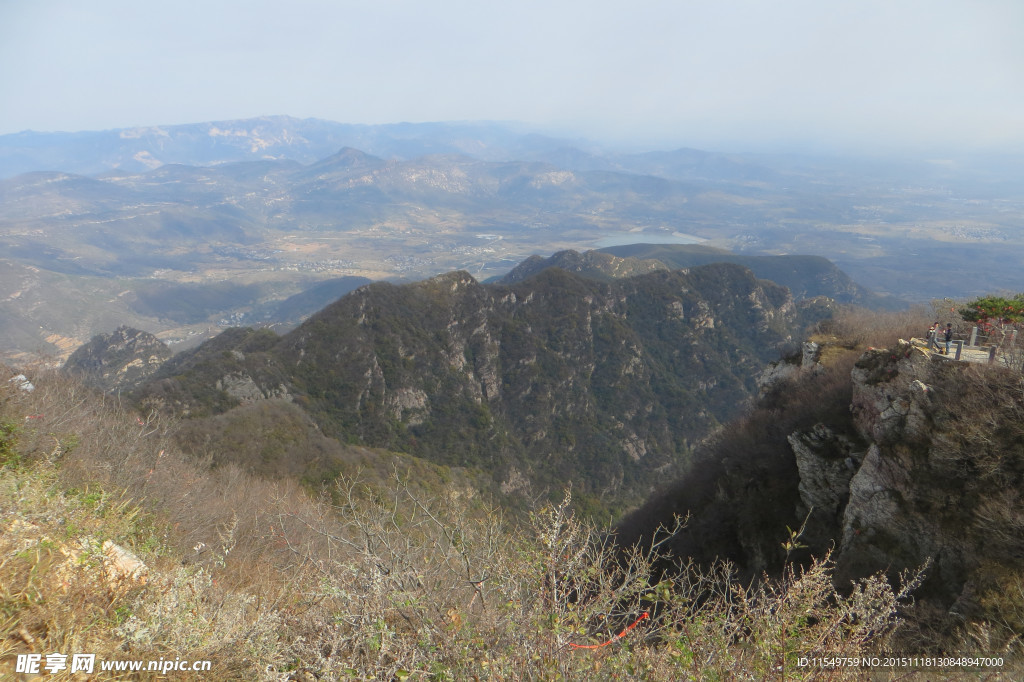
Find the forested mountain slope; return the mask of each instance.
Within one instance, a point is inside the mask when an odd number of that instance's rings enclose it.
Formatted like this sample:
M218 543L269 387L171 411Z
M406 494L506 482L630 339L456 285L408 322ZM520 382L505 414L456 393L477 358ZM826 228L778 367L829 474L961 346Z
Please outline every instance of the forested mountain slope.
M482 285L465 273L454 272L412 285L371 284L343 297L282 338L266 331L233 330L172 361L139 394L141 402L198 417L224 412L240 404L266 398L288 399L301 406L327 435L349 442L406 452L441 464L482 467L490 471L506 493L541 497L572 483L581 505L617 506L648 494L654 482L684 464L693 443L739 413L756 388L754 377L806 320L785 289L757 279L745 268L721 263L683 271L662 271L610 282L597 282L554 268L510 286Z

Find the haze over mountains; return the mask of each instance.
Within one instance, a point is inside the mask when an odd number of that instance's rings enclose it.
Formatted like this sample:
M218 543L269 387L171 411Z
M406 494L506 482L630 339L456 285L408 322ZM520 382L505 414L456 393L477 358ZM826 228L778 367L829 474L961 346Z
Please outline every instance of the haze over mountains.
M1024 240L1017 229L1024 212L1017 165L926 161L899 164L776 156L729 155L685 149L647 153L615 153L586 142L552 139L509 124L455 123L356 126L309 119L273 118L86 133L22 133L0 137L0 212L2 343L7 351L66 353L93 335L127 323L154 332L169 341L207 336L215 327L264 322L293 325L315 307L288 315L282 301L331 279L339 282L332 295L377 278L418 279L461 268L479 279L501 276L532 255L642 243L697 243L745 257L783 254L823 256L891 302L1024 289Z

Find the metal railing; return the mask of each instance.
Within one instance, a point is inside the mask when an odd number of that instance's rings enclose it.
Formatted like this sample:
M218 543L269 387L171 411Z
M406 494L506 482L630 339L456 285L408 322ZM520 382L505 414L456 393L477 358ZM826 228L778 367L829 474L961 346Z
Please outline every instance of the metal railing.
M1017 337L1017 329L997 330L986 333L974 325L967 339L952 339L949 344L955 348L955 353L947 356L956 361L967 359L963 356L964 350L979 351L988 351L988 363L994 363L1000 351L1015 349ZM933 343L940 348L945 348L945 342L936 338ZM925 339L925 345L931 350L933 346ZM943 330L939 330L940 335ZM971 361L979 361L975 359Z

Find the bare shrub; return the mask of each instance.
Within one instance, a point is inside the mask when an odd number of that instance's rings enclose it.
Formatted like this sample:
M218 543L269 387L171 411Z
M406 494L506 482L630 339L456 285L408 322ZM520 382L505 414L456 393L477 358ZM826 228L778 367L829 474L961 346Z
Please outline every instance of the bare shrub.
M928 328L936 319L945 320L950 316L935 318L935 313L925 306L916 306L903 311L881 312L857 307L847 306L841 308L833 318L818 324L818 333L826 337L834 337L838 343L853 349L863 349L869 347L889 347L897 338L925 337Z
M212 471L177 454L166 439L172 428L78 393L79 388L43 377L32 394L0 389L0 422L16 425L4 447L17 452L0 463L0 598L0 673L7 673L14 652L93 650L108 658L175 656L213 659L216 679L568 679L646 677L650 679L840 679L845 673L797 666L799 656L858 655L884 650L897 623L897 605L906 594L876 577L858 584L847 597L835 591L828 558L747 583L726 563L681 567L669 578L657 565L678 528L666 528L624 551L610 534L571 514L571 497L533 513L529 525L516 526L461 491L430 495L402 477L383 487L345 478L316 501L295 485L268 483L227 465ZM60 550L85 534L112 539L134 550L149 567L149 583L110 586L88 571L90 554L77 569ZM60 419L23 419L40 414Z
M495 524L495 517L472 520L447 501L423 502L399 484L394 496L370 506L348 504L357 497L351 481L343 487L340 510L344 528L335 536L323 526L316 533L330 542L333 563L307 555L322 576L303 630L294 643L299 669L322 675L401 679L418 672L442 679L567 679L645 675L653 679L713 679L820 678L821 670L799 669L798 656L858 655L882 646L897 623L896 606L917 582L911 576L904 590L895 593L881 576L861 582L846 599L835 592L828 560L815 562L805 572L790 568L782 580L763 580L754 587L742 587L727 564L717 563L702 569L690 564L671 580L654 580L658 543L621 553L608 536L572 515L569 497L534 514L531 526L517 533ZM675 530L667 529L662 542Z

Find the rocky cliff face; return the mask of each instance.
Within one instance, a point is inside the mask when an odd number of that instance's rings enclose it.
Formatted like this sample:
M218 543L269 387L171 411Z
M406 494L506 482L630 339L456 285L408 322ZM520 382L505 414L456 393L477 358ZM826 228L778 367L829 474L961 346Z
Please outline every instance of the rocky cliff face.
M999 594L1022 575L1019 562L1024 556L1024 423L1024 398L1019 373L951 361L904 342L891 349L869 351L860 358L852 373L853 397L850 413L861 443L843 438L822 425L790 436L800 472L800 500L831 527L838 543L837 576L843 582L881 569L895 573L930 563L923 594L937 597L953 613L965 617L991 617L1001 610Z
M846 588L852 581L884 570L896 581L900 572L927 566L923 583L914 596L939 622L959 624L975 621L998 622L1017 632L1024 631L1024 389L1020 371L953 361L902 341L891 349L865 351L852 365L821 366L800 355L765 372L761 399L750 415L726 429L697 459L683 478L621 522L619 537L626 544L649 541L675 515L692 514L687 528L666 544L676 555L703 563L726 557L734 562L745 580L781 570L784 564L831 552L838 586ZM807 547L790 554L782 548L788 528L804 528L800 540Z
M676 467L691 442L734 414L751 393L754 373L788 335L796 313L786 290L756 281L748 271L731 266L713 266L694 272L655 273L604 284L552 269L510 287L482 286L464 273L453 273L410 287L366 287L328 309L282 340L278 351L293 373L298 391L311 397L310 408L327 432L415 453L450 464L484 466L496 472L506 487L525 480L523 495L574 481L580 494L612 495L649 486L655 470Z
M142 396L142 402L147 408L173 412L183 417L204 417L225 412L237 406L267 399L279 398L290 402L292 397L285 383L286 377L280 365L270 352L280 339L273 331L247 328L232 328L225 331L196 349L179 354L162 365L147 382L136 391L136 397Z
M737 413L756 390L754 377L798 326L798 311L787 291L732 265L710 265L686 271L658 272L604 283L552 268L510 286L482 285L462 271L409 285L373 284L345 296L284 337L234 331L169 364L161 379L147 386L143 399L193 414L221 412L245 400L286 394L313 417L324 433L349 442L406 452L446 465L479 467L491 471L505 492L534 497L574 485L574 498L599 505L644 496L661 476L680 467L694 442Z
M156 372L159 368L172 354L168 347L152 334L123 325L112 333L96 335L87 343L78 348L68 359L63 367L64 372L80 377L85 383L106 392L129 391Z

